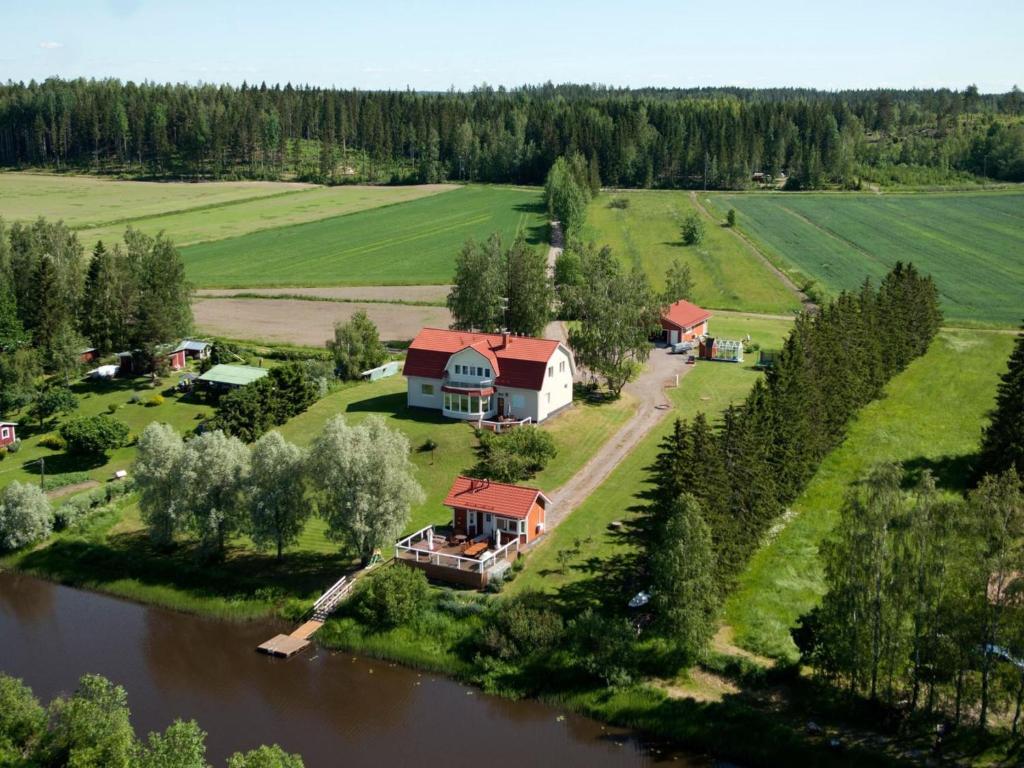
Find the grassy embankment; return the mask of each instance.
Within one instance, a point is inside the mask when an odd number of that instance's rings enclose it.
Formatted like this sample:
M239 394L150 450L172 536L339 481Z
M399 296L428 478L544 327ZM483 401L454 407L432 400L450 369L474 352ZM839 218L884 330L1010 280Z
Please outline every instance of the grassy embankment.
M121 240L128 225L151 235L164 231L180 246L235 237L257 231L323 219L405 202L456 189L455 185L322 187L317 185L271 182L205 182L201 184L112 180L83 176L61 176L31 173L0 173L0 216L9 221L30 221L41 216L51 220L62 220L77 232L81 243L90 250L98 239L110 244Z
M232 541L223 563L206 563L187 541L171 552L154 551L146 538L135 499L130 496L86 521L81 528L60 533L33 549L8 555L0 565L18 568L51 579L168 607L225 618L251 618L270 614L293 599L307 607L310 598L353 565L325 535L324 522L312 518L297 543L279 564L269 553L256 552L244 536ZM339 413L355 421L376 413L408 437L426 500L414 510L407 530L414 530L430 522L446 522L450 513L440 504L454 476L476 464L476 440L472 428L429 412L409 410L405 405L405 378L397 377L377 382L343 385L280 429L288 439L307 445L328 419ZM542 428L552 431L560 456L532 481L549 490L566 481L633 412L637 403L628 398L600 406L582 403ZM151 420L168 421L184 432L192 427L194 416L185 416L188 405L169 397L162 406L125 405L116 412L130 416L135 433ZM109 462L90 471L107 478L115 467L129 466L135 449L130 447L112 453ZM85 396L91 413L103 411L112 397L127 401L129 393L122 389L119 394ZM23 452L48 452L48 466L74 460L31 443L36 437L27 440ZM433 453L419 450L428 437L438 444ZM23 461L21 452L6 460L15 469L12 459Z
M547 222L539 190L507 187L470 186L406 203L303 224L272 229L182 249L189 278L199 287L226 288L265 286L392 285L447 284L452 277L456 255L467 238L486 239L492 232L500 232L507 244L521 231L534 246L547 239Z
M735 631L735 642L749 650L792 662L797 652L788 629L819 600L824 590L817 548L835 524L846 491L881 460L901 461L912 472L930 468L943 492L960 493L965 489L970 461L977 448L985 414L992 406L999 376L1004 370L1014 337L998 333L943 331L926 354L887 385L884 398L867 406L853 421L843 444L826 458L813 479L792 507L792 517L754 557L725 605L725 620Z
M954 325L1016 327L1022 320L1020 296L1024 295L1024 190L945 193L890 194L838 193L702 193L700 199L719 215L734 207L738 213L737 226L778 266L788 272L798 285L813 280L826 296L857 288L867 275L879 281L897 260L911 261L922 271L935 277L947 323Z
M663 288L665 272L675 259L689 265L695 284L693 301L705 307L782 314L799 309L799 301L736 234L721 226L722 222L701 214L706 226L704 242L696 246L684 246L681 237L681 224L688 213L700 212L685 191L620 191L601 194L590 203L584 237L602 245L609 245L627 267L638 265L644 269L657 290Z

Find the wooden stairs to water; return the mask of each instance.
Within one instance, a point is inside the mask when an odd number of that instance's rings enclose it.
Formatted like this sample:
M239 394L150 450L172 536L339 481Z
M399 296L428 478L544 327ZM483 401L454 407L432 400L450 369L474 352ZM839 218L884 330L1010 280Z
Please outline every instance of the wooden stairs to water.
M310 645L312 636L321 628L331 614L346 598L350 596L358 578L380 562L374 559L370 565L350 577L347 575L342 577L316 600L306 620L290 634L279 634L257 647L259 652L281 658L288 658L300 652Z

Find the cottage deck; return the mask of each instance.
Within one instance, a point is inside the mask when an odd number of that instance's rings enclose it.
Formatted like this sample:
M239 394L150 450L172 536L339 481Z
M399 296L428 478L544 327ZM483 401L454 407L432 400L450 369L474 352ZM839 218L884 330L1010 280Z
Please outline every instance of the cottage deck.
M431 525L396 543L395 561L423 570L429 578L479 588L485 587L492 576L505 570L518 557L519 545L518 536L513 536L500 547L495 547L486 536L457 543L442 533L435 533Z

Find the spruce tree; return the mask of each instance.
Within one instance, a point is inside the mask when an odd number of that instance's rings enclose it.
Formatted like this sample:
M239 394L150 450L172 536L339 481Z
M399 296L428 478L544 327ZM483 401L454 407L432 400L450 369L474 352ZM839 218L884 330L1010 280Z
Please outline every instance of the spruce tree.
M979 474L996 474L1012 468L1024 476L1024 330L1017 335L1008 363L1008 370L1002 375L997 391L995 407L989 414L989 425L984 429L978 465Z

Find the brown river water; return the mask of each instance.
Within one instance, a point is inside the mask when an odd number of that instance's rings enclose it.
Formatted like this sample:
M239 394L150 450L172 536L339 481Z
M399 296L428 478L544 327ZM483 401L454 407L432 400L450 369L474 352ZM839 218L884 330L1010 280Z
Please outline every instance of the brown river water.
M208 734L208 760L220 767L231 752L274 742L302 755L308 768L396 765L447 766L644 766L665 762L688 766L708 766L708 761L672 751L634 735L533 701L511 701L489 696L454 681L384 662L313 648L287 661L261 656L253 648L281 628L265 623L225 623L119 600L11 573L0 573L0 671L23 678L42 701L73 690L82 673L100 673L127 688L133 722L140 735L164 728L176 718L195 719Z

